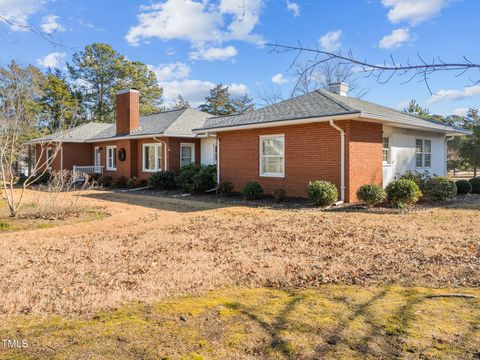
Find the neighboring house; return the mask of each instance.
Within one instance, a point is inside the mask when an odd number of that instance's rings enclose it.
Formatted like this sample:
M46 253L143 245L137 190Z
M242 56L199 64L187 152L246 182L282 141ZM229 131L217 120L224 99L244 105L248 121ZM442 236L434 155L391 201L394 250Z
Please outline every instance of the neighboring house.
M467 130L459 129L423 119L392 109L347 96L348 86L342 83L332 84L331 91L319 90L244 114L221 117L213 117L193 109L173 110L143 117L139 117L139 93L135 90L122 91L117 95L116 124L89 123L70 130L63 134L55 134L30 142L45 159L52 153L55 142L62 139L62 147L55 158L48 161L52 169L75 169L86 172L99 172L114 176L135 176L140 179L148 178L152 172L163 170L177 171L181 166L192 163L217 164L218 181L231 181L238 192L249 181L258 181L268 194L278 187L285 190L287 196L305 197L308 181L320 179L332 182L340 189L341 200L348 202L356 201L356 191L362 184L371 183L385 185L408 170L428 171L432 174L446 175L446 143L451 136L470 134Z

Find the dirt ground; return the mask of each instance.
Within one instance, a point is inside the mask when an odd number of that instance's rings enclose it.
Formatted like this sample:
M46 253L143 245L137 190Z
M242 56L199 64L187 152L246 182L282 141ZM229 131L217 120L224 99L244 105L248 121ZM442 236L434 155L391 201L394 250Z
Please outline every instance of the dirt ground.
M439 209L403 214L385 214L266 209L213 204L138 195L94 191L85 198L86 205L104 207L111 215L105 219L47 229L0 234L0 294L0 314L4 316L24 314L59 314L63 315L90 314L102 309L111 309L133 301L156 302L163 298L234 286L294 288L312 288L331 283L366 285L370 286L395 283L407 286L412 285L435 287L478 287L480 283L480 202L457 208Z

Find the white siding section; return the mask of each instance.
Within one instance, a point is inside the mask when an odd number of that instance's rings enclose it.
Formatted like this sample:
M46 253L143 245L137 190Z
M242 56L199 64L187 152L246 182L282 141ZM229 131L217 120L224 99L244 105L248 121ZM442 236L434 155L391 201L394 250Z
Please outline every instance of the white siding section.
M215 151L216 142L216 138L214 137L210 137L206 138L201 138L201 164L205 165L209 165L216 164Z
M383 128L384 137L390 137L391 159L391 164L383 164L383 185L386 186L393 180L409 170L422 172L426 170L432 175L445 175L445 163L446 159L445 148L445 135L408 129L390 127L384 125ZM431 140L432 150L431 168L417 168L415 160L416 148L416 138Z

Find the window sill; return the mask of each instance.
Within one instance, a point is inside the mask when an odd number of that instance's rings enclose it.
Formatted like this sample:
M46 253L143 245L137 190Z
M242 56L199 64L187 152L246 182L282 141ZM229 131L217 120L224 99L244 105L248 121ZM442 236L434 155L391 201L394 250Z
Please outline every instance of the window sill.
M383 167L392 167L392 163L383 163Z
M155 170L142 169L142 172L145 173L155 173L163 170L161 169L153 169Z
M112 171L110 172L117 171L117 169L115 168L106 168L106 171Z
M283 178L281 179L285 178L285 177L284 173L283 175L273 174L261 174L258 176L266 178Z

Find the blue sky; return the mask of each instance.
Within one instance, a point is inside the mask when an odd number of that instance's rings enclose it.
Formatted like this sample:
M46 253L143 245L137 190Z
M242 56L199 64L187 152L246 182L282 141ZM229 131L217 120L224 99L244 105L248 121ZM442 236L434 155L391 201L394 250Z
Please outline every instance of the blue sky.
M130 59L143 61L154 69L168 99L180 93L195 105L199 104L213 84L221 82L229 85L233 94L248 92L253 98L266 89L278 89L288 98L293 86L293 74L287 70L294 54L271 54L263 44L268 41L296 45L299 41L306 46L315 46L334 51L352 51L356 57L380 64L392 55L397 62L416 62L418 52L427 60L439 56L445 61L460 61L464 55L476 63L480 63L480 50L478 43L480 32L480 2L472 0L288 0L181 0L145 1L109 0L85 1L61 0L0 0L0 15L15 24L32 26L47 32L54 32L55 39L63 46L55 47L20 27L0 22L0 63L4 64L14 59L23 64L32 63L45 69L49 66L64 67L72 54L91 42L107 42ZM406 78L395 78L385 86L359 75L359 81L368 91L364 99L401 109L412 97L432 112L441 114L462 113L469 107L480 107L480 86L471 86L474 79L480 79L480 72L471 72L460 77L447 73L432 75L430 85L435 94L431 95L424 83L414 81L402 85Z

